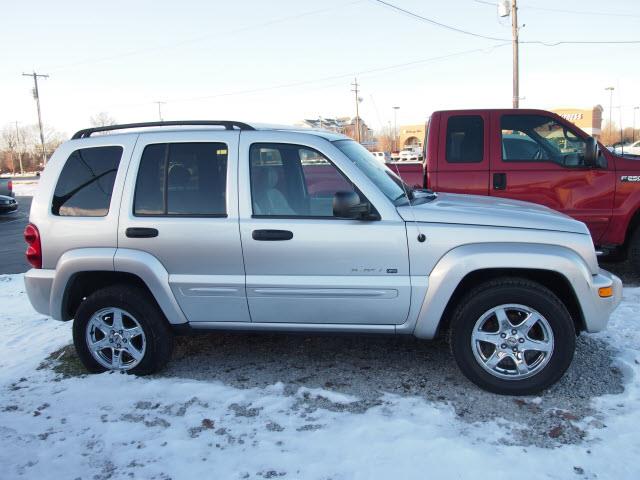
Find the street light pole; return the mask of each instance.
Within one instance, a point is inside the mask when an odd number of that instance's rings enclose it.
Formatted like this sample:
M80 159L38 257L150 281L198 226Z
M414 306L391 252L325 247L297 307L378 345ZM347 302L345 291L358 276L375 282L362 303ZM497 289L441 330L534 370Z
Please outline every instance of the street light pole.
M610 100L609 119L609 135L611 135L612 129L612 101L613 91L616 89L612 86L608 87L606 87L605 90L610 92Z
M155 101L154 104L155 102L158 106L158 110L159 120L161 123L163 120L162 116L161 105L166 104L166 102L162 101Z
M398 147L397 142L398 144L397 125L397 110L401 107L397 106L393 106L395 107L392 107L394 111L394 134L393 139L394 151L398 151Z

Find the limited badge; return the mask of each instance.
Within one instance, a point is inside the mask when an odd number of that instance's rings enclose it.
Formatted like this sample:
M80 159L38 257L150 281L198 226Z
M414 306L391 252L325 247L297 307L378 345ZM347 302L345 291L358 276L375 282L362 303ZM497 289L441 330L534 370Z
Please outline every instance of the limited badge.
M624 182L640 182L640 175L625 175L621 176L621 181Z

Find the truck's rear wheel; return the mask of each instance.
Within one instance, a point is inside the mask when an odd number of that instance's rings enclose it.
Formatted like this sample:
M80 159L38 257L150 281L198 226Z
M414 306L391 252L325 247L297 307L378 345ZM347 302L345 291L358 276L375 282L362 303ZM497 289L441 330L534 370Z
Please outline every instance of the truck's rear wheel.
M636 274L640 275L640 226L637 226L630 239L629 248L629 261L630 261L634 271Z
M115 285L95 292L82 302L76 313L73 326L73 338L76 351L83 364L92 374L110 370L117 370L140 375L149 374L161 369L169 360L173 347L173 333L156 305L143 290L131 286Z
M547 288L530 280L515 278L502 278L482 284L474 289L461 300L453 313L450 332L451 348L458 365L465 376L482 388L499 394L523 395L534 394L557 382L571 363L575 348L575 327L570 315L560 300Z

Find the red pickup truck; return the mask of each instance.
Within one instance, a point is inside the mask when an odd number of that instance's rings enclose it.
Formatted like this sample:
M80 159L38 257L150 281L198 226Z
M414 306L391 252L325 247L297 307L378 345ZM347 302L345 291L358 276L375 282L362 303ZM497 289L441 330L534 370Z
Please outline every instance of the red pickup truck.
M617 257L630 257L636 272L640 273L640 158L622 157L612 153L579 128L552 112L527 109L484 109L434 112L427 123L423 162L395 162L387 165L410 185L424 187L437 191L497 196L542 204L576 218L587 225L598 248Z

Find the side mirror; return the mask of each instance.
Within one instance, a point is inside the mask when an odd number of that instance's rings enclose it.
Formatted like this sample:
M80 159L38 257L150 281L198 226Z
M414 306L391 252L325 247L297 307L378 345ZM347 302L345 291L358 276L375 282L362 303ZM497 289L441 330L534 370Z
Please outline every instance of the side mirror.
M333 215L338 218L372 220L375 218L371 213L371 205L368 201L362 202L358 193L351 191L339 191L335 193L333 200Z
M598 154L598 146L596 141L593 137L589 136L585 141L584 165L588 167L593 167L597 166Z

